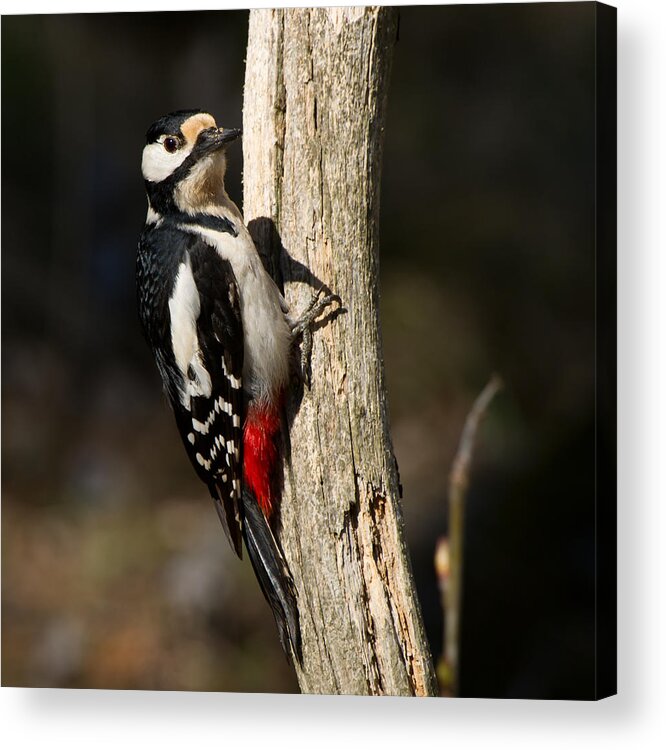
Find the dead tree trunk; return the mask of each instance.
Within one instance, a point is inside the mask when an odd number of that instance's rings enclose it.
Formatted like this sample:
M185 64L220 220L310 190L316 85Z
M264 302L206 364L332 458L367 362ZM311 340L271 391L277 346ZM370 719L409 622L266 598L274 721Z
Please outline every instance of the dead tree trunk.
M287 441L280 538L297 587L304 651L303 669L297 669L301 691L316 693L434 695L432 660L425 636L404 540L396 466L390 440L378 313L378 224L380 171L385 108L392 51L396 36L396 12L389 8L251 10L244 104L244 214L267 265L283 285L291 309L303 310L315 288L322 283L340 296L345 310L315 333L312 363L312 389L292 398L287 407L292 424Z

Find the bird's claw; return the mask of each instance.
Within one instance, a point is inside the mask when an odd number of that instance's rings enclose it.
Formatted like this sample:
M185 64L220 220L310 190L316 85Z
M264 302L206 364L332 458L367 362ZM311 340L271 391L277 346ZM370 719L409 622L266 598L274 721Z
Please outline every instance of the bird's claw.
M319 288L313 295L305 310L293 324L291 328L294 339L301 335L302 340L300 360L301 377L309 391L311 384L311 357L313 341L313 333L312 328L319 315L335 301L341 302L339 296L334 294L327 294L321 298L323 289Z

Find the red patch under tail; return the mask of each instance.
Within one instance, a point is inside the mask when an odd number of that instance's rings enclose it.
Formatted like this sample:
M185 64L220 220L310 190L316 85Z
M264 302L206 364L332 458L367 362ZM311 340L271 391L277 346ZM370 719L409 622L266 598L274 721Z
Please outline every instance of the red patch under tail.
M264 514L269 520L277 499L275 487L275 470L278 456L277 437L280 430L280 415L279 408L274 406L261 406L250 404L244 426L243 443L243 477L245 485L251 490Z

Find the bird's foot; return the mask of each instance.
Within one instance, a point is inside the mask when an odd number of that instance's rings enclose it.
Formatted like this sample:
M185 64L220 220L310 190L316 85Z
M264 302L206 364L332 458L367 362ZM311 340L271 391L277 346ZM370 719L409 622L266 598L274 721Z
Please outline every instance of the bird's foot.
M313 327L319 315L335 301L341 303L340 296L333 294L327 294L322 297L323 289L319 288L313 295L308 305L302 314L293 322L291 328L294 341L300 336L302 337L300 360L301 377L309 390L311 384L311 359L313 339Z

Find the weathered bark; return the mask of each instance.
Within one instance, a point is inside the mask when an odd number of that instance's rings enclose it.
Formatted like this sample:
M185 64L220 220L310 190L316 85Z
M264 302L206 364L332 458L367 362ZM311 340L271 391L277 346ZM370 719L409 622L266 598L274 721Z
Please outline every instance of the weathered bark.
M316 330L312 360L312 389L293 396L286 407L292 422L286 450L280 538L297 587L304 648L304 668L296 670L302 691L320 693L434 695L433 670L404 541L396 466L390 440L378 313L378 225L380 170L385 109L392 50L396 36L396 12L388 7L251 11L244 104L244 215L268 266L283 284L291 310L301 311L321 282L341 297L344 310Z

